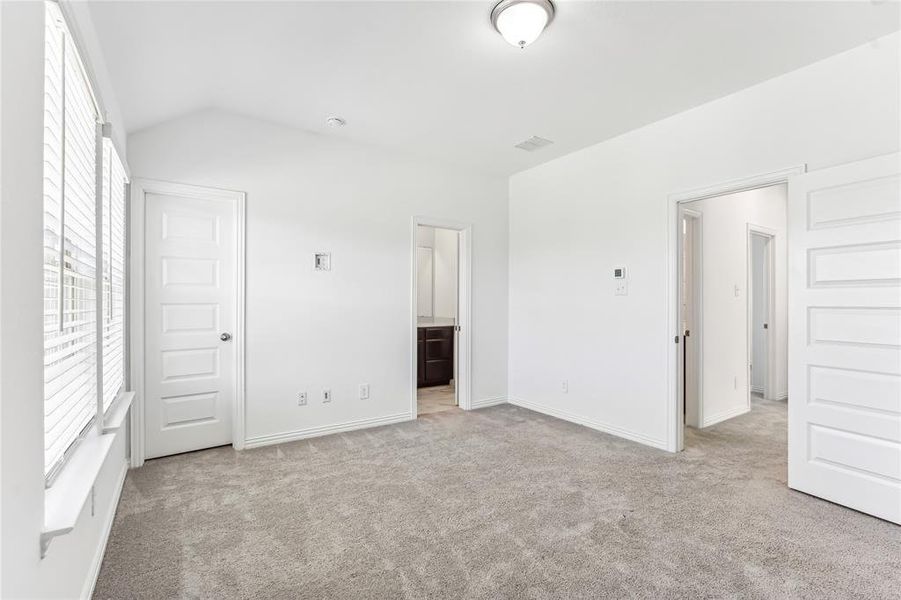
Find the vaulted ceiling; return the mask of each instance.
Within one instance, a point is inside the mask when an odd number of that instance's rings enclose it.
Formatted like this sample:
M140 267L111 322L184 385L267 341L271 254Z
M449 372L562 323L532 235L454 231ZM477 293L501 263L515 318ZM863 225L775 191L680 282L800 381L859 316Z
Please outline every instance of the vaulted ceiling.
M728 94L899 30L899 4L892 2L558 2L556 19L538 41L523 51L508 45L489 25L492 1L328 2L142 1L92 1L89 14L129 133L205 108L218 108L364 143L374 144L498 174L510 174ZM555 143L531 153L512 147L534 134ZM347 120L345 128L328 129L325 119L336 114Z

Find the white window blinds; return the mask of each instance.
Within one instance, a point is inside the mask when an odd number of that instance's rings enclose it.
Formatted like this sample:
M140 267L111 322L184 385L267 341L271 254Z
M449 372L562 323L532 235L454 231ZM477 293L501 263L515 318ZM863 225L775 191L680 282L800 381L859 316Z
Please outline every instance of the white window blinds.
M110 405L122 387L124 378L125 170L112 145L105 139L101 148L96 105L76 49L57 6L47 2L45 37L44 220L44 413L45 476L52 477L93 419ZM102 373L103 390L98 390L98 379ZM98 322L98 302L102 318Z
M124 347L125 225L125 198L127 181L122 163L109 139L105 138L103 142L103 196L102 200L103 235L103 297L102 330L103 366L103 409L105 413L124 385L125 352Z

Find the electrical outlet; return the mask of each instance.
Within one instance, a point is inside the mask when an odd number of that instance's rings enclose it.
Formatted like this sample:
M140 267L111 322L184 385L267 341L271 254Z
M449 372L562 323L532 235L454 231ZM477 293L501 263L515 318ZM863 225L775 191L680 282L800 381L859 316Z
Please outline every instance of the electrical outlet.
M620 296L628 296L628 284L627 280L623 279L615 279L615 295Z
M369 384L361 384L359 387L359 399L364 400L369 399L370 395L370 388Z
M327 403L331 402L332 398L331 390L329 389L324 389L322 395L322 399L323 403Z
M300 391L297 395L297 400L298 406L306 406L307 404L307 393L304 391Z
M562 392L566 394L569 390L568 380L563 380L562 383Z

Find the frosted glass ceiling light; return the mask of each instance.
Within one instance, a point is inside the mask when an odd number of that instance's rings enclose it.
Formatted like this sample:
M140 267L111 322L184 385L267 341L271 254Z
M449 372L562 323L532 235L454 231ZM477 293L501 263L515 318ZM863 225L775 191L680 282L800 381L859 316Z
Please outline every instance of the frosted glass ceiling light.
M491 21L496 30L512 45L523 48L534 42L553 19L555 11L553 3L549 0L502 0L493 9L491 15Z

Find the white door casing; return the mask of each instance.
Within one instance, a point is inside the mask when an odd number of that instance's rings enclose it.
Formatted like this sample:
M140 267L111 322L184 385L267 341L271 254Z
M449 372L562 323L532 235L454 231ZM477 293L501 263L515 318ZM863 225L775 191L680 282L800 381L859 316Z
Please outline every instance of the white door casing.
M788 481L789 487L901 524L901 184L901 155L893 154L812 172L789 180L789 448Z
M143 267L143 459L228 444L238 439L236 429L243 431L243 418L234 419L237 409L244 410L238 391L243 353L239 299L243 282L238 269L240 249L239 227L243 209L243 194L172 184L143 185Z

